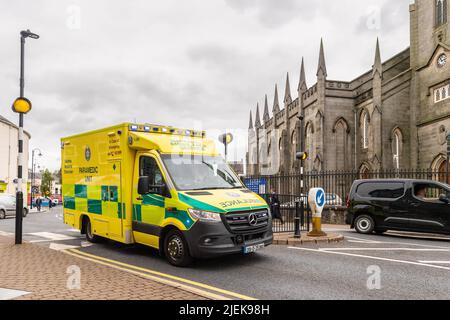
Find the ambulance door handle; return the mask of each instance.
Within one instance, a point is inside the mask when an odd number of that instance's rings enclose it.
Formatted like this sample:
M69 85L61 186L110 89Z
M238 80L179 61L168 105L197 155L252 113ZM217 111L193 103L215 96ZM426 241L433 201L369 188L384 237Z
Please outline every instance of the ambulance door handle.
M141 197L137 197L136 200L141 201L144 199Z

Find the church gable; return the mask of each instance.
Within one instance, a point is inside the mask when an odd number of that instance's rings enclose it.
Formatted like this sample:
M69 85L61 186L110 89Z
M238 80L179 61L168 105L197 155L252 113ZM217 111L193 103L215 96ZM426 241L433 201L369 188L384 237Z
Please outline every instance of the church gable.
M436 46L427 63L424 65L418 68L417 71L420 71L431 66L435 66L442 67L447 63L448 63L447 59L450 51L450 46L447 45L442 42L439 42ZM446 58L443 58L445 54Z

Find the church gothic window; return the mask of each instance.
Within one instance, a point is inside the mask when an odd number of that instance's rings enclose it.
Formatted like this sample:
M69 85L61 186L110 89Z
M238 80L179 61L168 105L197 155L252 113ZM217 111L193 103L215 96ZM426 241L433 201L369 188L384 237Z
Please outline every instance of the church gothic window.
M436 26L439 26L443 24L447 23L447 0L436 0L435 12L436 16Z
M393 158L394 168L398 170L400 167L401 154L402 146L402 140L403 140L401 131L398 128L393 131L392 144L393 154Z
M447 21L447 0L436 0L436 26L439 26L446 23Z
M363 149L368 149L369 145L369 116L367 112L368 111L364 111L362 117L361 129L362 131L362 141Z
M434 98L434 102L436 103L450 98L450 85L445 85L445 86L435 89Z

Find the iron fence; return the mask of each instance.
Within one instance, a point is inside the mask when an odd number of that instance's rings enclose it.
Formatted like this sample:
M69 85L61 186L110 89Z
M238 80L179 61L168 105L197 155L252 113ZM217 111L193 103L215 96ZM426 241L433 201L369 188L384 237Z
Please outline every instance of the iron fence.
M399 170L382 170L366 172L362 173L357 171L333 171L307 172L303 175L304 185L304 194L301 194L300 173L283 174L268 176L248 176L243 180L249 188L255 192L268 199L269 194L274 193L278 195L280 200L280 210L281 216L286 220L284 224L277 220L274 221L274 232L289 232L294 231L295 223L295 202L303 199L305 206L305 213L301 230L309 230L310 215L310 211L307 204L307 193L310 188L321 187L326 191L326 199L325 208L345 209L346 205L346 198L354 181L360 179L416 179L431 180L445 182L446 178L446 172L435 171L427 169L403 169Z
M281 219L273 219L273 233L291 232L295 231L295 219L297 216L300 220L299 227L300 225L300 231L310 231L311 211L308 204L306 197L301 197L293 195L283 195L277 194L275 195L278 199L279 203L279 211ZM267 194L260 194L266 201L269 205L271 203L269 198L274 195ZM271 206L272 217L276 208ZM300 209L303 204L303 211Z

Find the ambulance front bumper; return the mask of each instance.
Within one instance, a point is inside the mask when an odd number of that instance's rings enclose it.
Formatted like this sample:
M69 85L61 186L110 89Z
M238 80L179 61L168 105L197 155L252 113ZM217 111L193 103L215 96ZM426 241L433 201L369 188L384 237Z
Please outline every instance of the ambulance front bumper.
M269 223L265 228L246 232L238 233L231 232L225 225L224 223L218 223L202 222L198 221L190 230L185 231L185 237L188 243L190 252L191 255L196 258L210 258L232 254L243 253L246 247L262 245L267 246L271 245L273 241L272 224L270 220Z

